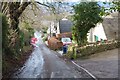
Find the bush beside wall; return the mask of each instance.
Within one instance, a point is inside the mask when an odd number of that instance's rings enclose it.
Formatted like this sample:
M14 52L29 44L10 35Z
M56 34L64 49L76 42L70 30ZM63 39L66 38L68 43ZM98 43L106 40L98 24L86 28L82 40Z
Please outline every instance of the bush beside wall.
M73 46L70 46L68 50L68 54L66 54L68 58L75 58L86 57L96 53L103 52L104 51L113 49L118 48L120 47L120 42L116 41L118 42L114 41L113 42L105 43L97 44L87 45L83 47L75 47L75 48L74 52L71 48L73 48Z

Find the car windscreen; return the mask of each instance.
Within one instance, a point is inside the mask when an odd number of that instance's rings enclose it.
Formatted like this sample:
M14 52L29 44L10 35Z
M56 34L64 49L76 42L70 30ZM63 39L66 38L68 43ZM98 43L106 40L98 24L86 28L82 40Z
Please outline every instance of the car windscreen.
M71 42L71 39L69 38L62 38L62 40L60 41L65 42Z

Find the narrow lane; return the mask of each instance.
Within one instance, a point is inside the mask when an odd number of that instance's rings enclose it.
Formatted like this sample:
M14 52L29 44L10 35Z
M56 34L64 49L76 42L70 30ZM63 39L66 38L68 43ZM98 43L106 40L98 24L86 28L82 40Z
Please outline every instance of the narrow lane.
M32 54L29 58L25 64L19 71L15 73L14 77L17 78L80 78L81 76L73 70L67 65L66 65L65 61L61 59L50 50L45 44L42 40L41 37L38 37L38 39L39 39L37 43L38 47L35 48Z
M44 65L43 71L41 75L41 78L75 78L76 76L74 71L72 71L70 67L66 65L65 61L61 59L47 48L43 43L40 48L42 51L42 52L44 59L45 64Z

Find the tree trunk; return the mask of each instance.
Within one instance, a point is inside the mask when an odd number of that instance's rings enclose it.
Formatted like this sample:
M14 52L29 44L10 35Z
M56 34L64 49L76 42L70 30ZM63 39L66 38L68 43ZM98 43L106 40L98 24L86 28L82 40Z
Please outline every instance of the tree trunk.
M8 46L6 46L6 49L10 50L8 51L10 52L6 52L6 54L11 53L16 53L18 51L20 45L19 44L19 26L18 28L19 22L19 18L20 16L26 8L31 2L23 2L21 5L20 2L2 2L1 4L2 12L5 16L6 14L6 16L8 19L8 23L9 25L8 30L7 34L8 32ZM18 46L18 49L17 48Z
M30 2L21 2L23 3L19 2L1 2L0 5L1 3L0 7L1 5L1 10L4 15L6 15L6 16L8 19L9 28L8 29L8 46L6 46L7 48L12 50L16 50L16 45L19 46L18 44L19 42L19 26L18 28L19 22L19 18L28 5L32 3ZM48 5L43 4L39 2L35 2L41 5L43 5L49 7ZM11 51L12 53L14 52L12 51ZM16 54L16 51L15 52Z

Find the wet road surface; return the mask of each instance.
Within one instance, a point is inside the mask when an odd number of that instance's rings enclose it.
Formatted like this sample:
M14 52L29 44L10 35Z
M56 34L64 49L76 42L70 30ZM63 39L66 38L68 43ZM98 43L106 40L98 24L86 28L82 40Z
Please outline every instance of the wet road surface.
M69 67L71 66L67 65L65 61L60 58L55 54L54 55L54 51L51 50L45 45L40 37L38 37L39 39L40 40L36 43L40 43L39 44L34 50L32 54L21 69L14 74L14 78L80 78L82 77L80 72L79 71L75 71L75 69L73 66Z
M41 52L39 48L35 48L35 49L32 54L29 58L21 69L15 74L15 78L37 78L40 74L43 68L43 65L44 63L42 55L38 53L42 53Z
M71 69L68 65L67 66L65 61L61 59L47 48L43 43L41 48L39 48L43 51L42 52L44 59L45 64L44 65L44 69L42 70L42 74L39 76L42 78L75 78L76 77L76 73L73 71ZM80 77L79 74L78 76Z
M75 78L76 76L73 70L73 73L72 70L66 65L65 61L61 59L56 55L49 50L45 45L46 44L41 44L41 47L40 48L36 48L28 60L25 64L24 67L23 67L17 72L16 77L17 78Z

